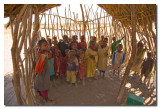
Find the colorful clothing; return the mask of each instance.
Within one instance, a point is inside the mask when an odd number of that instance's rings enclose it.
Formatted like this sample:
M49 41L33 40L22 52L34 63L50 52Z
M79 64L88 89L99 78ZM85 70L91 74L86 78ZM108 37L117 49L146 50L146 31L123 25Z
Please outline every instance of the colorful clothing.
M68 57L66 56L63 58L61 58L60 67L59 71L60 69L60 77L62 78L66 75L67 63Z
M69 44L64 42L63 40L63 42L59 42L58 45L59 49L61 52L64 58L65 55L66 57L65 53L65 50L68 49L69 49Z
M49 68L50 76L53 75L55 75L54 66L54 59L52 57L49 61L48 59L49 64Z
M102 40L99 40L98 45L101 46L102 44Z
M76 72L78 72L78 61L76 57L72 60L73 59L68 59L67 64L67 72L66 81L68 82L75 83L76 81Z
M76 71L67 71L66 81L68 82L75 83L76 81Z
M48 98L48 90L44 91L38 91L40 96L42 96L44 98Z
M75 43L77 44L77 48L79 51L80 46L79 48L79 43L77 41L75 42L72 41L70 44L70 49L72 49L72 44Z
M146 60L145 58L142 64L142 67L141 74L144 74L146 78L147 77L150 77L151 72L153 68L153 66L154 60L151 58L147 58Z
M111 44L111 47L112 53L110 57L112 58L113 53L117 50L118 46L121 41L122 40L119 40Z
M84 79L86 66L86 60L84 59L79 59L79 65L78 76L80 79Z
M114 71L115 70L121 71L121 64L124 62L125 58L125 54L121 51L122 52L115 51L113 54L112 63Z
M104 47L101 45L100 47L99 45L98 52L98 67L97 65L98 69L99 70L103 71L107 70L108 58L108 47L106 47L108 46Z
M79 44L79 49L81 49L81 43L85 43L85 49L87 49L87 45L86 41L81 41Z
M141 72L141 66L144 59L144 55L146 51L146 49L142 48L138 48L138 50L137 50L135 58L133 64L131 68L131 70L139 73Z
M39 94L40 93L42 97L44 97L44 98L48 96L48 93L45 93L45 96L42 95L44 94L41 94L45 91L48 91L50 87L50 80L49 67L48 58L45 59L47 60L45 60L43 68L41 73L37 73L36 77L35 75L34 83L34 87L38 92L39 90ZM37 64L38 62L41 58L40 56L45 55L45 53L40 53L39 51L40 55L37 55L36 60Z
M97 51L93 50L90 48L88 48L85 53L85 58L87 62L86 67L86 76L89 77L94 77L96 70L96 65L98 60L98 56ZM93 59L89 56L93 56L96 58L94 59Z

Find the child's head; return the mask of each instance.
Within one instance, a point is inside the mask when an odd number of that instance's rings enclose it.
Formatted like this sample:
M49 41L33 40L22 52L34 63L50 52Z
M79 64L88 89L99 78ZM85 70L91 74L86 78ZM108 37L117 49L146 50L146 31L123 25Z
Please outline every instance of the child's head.
M75 57L75 50L69 50L68 54L68 58L72 58Z
M94 36L92 37L95 42L97 41L97 40L96 36Z
M86 45L85 42L82 42L81 45L81 49L86 49Z
M85 35L82 35L81 37L81 41L85 41Z
M118 51L121 51L123 49L123 45L121 44L119 44L118 47Z
M69 50L70 49L66 49L65 51L65 55L68 56Z
M77 50L77 44L75 43L73 43L71 47L73 51L74 50Z
M75 42L77 41L78 36L77 35L73 35L72 37L72 41Z
M55 56L59 57L61 53L61 51L57 49L55 51Z
M149 50L147 53L147 58L151 58L152 56L152 51Z
M93 50L95 47L95 41L92 40L90 43L90 46Z
M54 35L53 40L57 40L57 37L55 36Z
M105 39L104 38L103 34L101 37L101 40Z
M39 49L47 51L48 49L48 44L47 40L43 39L41 39L40 41L39 39L38 45Z
M115 36L111 39L115 42L116 41L116 37Z
M63 41L66 42L68 42L68 36L66 35L63 36Z
M108 43L108 38L104 38L102 44L105 45Z
M68 41L69 43L73 41L72 40L71 38L68 38Z
M84 58L85 54L85 52L81 50L79 52L79 56L80 58Z

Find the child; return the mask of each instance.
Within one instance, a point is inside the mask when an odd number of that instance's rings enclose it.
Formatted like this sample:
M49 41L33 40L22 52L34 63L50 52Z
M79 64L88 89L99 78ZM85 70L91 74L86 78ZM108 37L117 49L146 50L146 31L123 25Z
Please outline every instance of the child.
M104 36L102 34L101 39L100 41L99 39L98 45L101 46L103 42Z
M85 80L84 79L86 66L86 60L84 59L85 53L84 51L80 50L79 55L79 65L78 76L81 81L82 79L82 85L85 85Z
M56 49L55 52L55 65L56 63L55 68L56 76L58 77L62 76L60 74L60 69L61 61L63 57L60 50Z
M77 35L73 35L72 38L72 42L70 44L70 49L72 49L72 44L76 43L77 47L78 50L79 48L79 44L77 40Z
M101 73L103 73L103 79L104 77L105 71L107 70L108 58L108 48L107 44L108 42L108 38L104 38L102 42L102 45L99 46L98 51L98 69L100 72L100 76L101 78Z
M80 43L81 49L80 50L84 51L85 53L87 48L86 47L86 43L84 42L82 42Z
M52 100L48 98L48 91L50 87L50 80L49 69L48 58L47 54L48 56L48 44L46 40L44 39L42 39L38 42L39 50L38 54L36 58L36 63L35 70L36 74L34 82L34 88L38 91L39 95L43 97L46 101L52 101Z
M76 75L78 71L78 61L76 57L75 56L75 51L74 50L70 50L68 53L67 69L67 72L66 81L71 83L72 84L70 85L75 84L75 86L77 86L76 81Z
M138 41L138 48L137 49L135 58L133 64L131 68L131 70L137 72L139 75L141 71L141 66L143 62L145 53L147 49L146 45L144 48L144 44L141 40L139 43Z
M119 78L119 74L121 70L121 66L125 59L125 55L122 50L123 47L122 44L119 44L118 46L118 50L113 53L112 64L113 71L113 75L114 75L116 70L118 71L118 76Z
M66 35L63 36L63 41L62 41L58 43L58 47L61 52L64 58L65 56L65 50L68 49L69 49L68 36Z
M152 57L152 53L153 52L149 51L147 53L147 58L145 59L144 60L141 67L141 81L144 74L145 77L144 82L145 83L148 78L149 80L148 84L149 82L150 84L150 79L151 73L153 66L154 61Z
M75 51L75 55L78 59L78 53L77 44L76 43L72 43L71 50L74 50Z
M124 37L123 36L120 40L116 41L116 37L115 36L112 38L113 42L111 45L111 48L112 52L110 57L112 58L113 53L117 50L119 44Z
M92 40L91 40L89 48L86 50L85 57L87 62L86 67L86 77L89 78L94 78L95 76L96 69L96 65L98 60L98 55L96 50L95 49L95 42Z
M66 74L66 70L67 66L68 55L69 49L67 49L65 50L65 54L66 56L62 58L61 57L60 68L60 76L62 80Z
M83 44L83 49L87 50L85 49L87 49L87 44L85 40L85 36L83 34L81 37L81 42L79 44L79 49L82 49L82 42Z
M53 56L51 50L48 54L48 58L49 68L50 78L51 84L53 81L54 76L55 77L54 65L54 61Z

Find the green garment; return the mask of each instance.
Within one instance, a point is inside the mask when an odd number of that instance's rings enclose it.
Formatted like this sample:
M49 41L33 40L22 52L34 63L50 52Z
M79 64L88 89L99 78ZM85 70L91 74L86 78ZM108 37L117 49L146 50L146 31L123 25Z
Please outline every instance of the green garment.
M119 40L111 44L112 53L110 57L112 58L112 56L115 50L116 51L118 47L118 46L121 41L122 40Z

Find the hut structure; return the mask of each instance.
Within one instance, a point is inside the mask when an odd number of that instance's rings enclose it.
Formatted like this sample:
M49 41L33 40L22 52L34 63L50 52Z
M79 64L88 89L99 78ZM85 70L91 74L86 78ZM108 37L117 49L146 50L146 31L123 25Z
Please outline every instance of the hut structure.
M70 38L72 34L82 35L86 35L90 40L90 36L96 36L99 40L101 35L107 36L109 40L109 46L111 45L113 36L116 36L117 39L124 37L124 39L122 42L124 45L124 51L126 56L126 60L125 62L127 66L122 81L117 99L117 103L121 103L124 92L125 85L135 56L136 50L137 39L144 41L149 49L153 51L154 60L156 60L156 14L156 10L157 8L155 4L136 4L138 5L132 4L98 4L102 9L100 16L98 12L93 12L92 7L86 7L85 5L79 4L82 11L82 19L84 20L79 21L78 15L74 15L74 19L71 18L71 10L68 10L68 17L66 9L65 14L67 16L60 16L57 8L57 13L52 13L51 8L56 8L61 4L4 4L4 18L9 17L10 19L8 26L11 25L11 30L13 42L11 52L12 56L13 70L13 79L12 81L18 104L21 105L36 105L38 104L34 89L33 88L34 77L35 59L35 54L34 50L37 42L42 36L40 30L42 18L51 22L51 24L44 23L44 27L46 36L49 35L53 37L57 31L58 38L60 33L63 35L67 34ZM153 72L157 71L156 70L156 61L154 61L154 68ZM94 16L94 19L89 19L89 14L93 14L91 15ZM22 89L21 84L23 84L24 89L24 93L22 93ZM49 11L49 14L46 14L45 11ZM62 21L66 21L63 26ZM24 54L21 54L22 50L24 50ZM101 13L104 13L104 16L101 16ZM58 21L55 23L55 19ZM32 18L34 14L34 19ZM52 32L49 31L52 30Z

